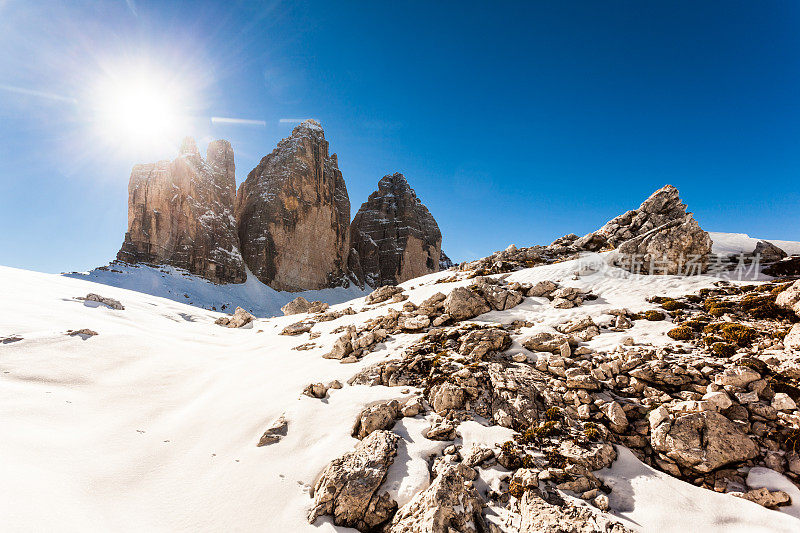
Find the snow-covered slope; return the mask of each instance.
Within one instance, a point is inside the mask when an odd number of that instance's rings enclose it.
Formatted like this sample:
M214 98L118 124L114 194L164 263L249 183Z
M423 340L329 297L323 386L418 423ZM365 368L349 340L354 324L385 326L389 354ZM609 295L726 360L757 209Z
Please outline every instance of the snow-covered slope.
M63 275L74 278L83 279L115 287L123 288L165 298L210 310L226 311L231 312L239 305L259 317L279 316L281 307L298 296L302 296L311 301L318 300L333 304L339 303L366 295L366 292L353 285L347 288L333 288L314 291L292 292L278 291L262 283L247 269L247 282L240 284L216 284L181 269L165 265L158 267L143 265L131 265L116 262L106 267L95 269L88 272L74 272Z
M713 253L724 255L747 253L752 253L758 243L761 239L751 237L743 233L734 233L708 232L713 242L712 249ZM800 254L800 242L794 241L768 240L771 243L785 251L789 255Z
M259 319L246 329L228 329L212 324L220 314L166 299L79 279L0 267L0 338L22 339L0 344L0 475L4 489L0 510L5 531L346 531L321 518L314 527L304 519L311 502L308 491L327 462L351 449L357 441L349 435L352 422L363 407L373 401L409 397L413 387L345 386L321 401L300 394L308 383L347 379L366 366L393 356L420 335L398 334L357 363L346 365L322 357L337 337L334 328L385 314L387 305L315 325L318 347L304 351L291 350L309 339L278 334L298 316ZM627 452L603 477L613 488L611 510L643 531L799 531L800 520L740 499L691 486L649 469ZM510 278L522 281L548 279L591 288L600 298L577 309L558 310L533 297L510 311L483 314L477 321L508 322L520 318L549 326L581 313L599 316L616 307L651 308L643 299L650 294L679 295L710 285L714 278L644 277L630 280L611 276L571 279L577 265L572 261L515 272ZM389 473L388 485L401 506L428 483L428 457L446 445L421 437L428 422L420 416L400 420L393 430L402 436L398 457ZM433 283L449 273L437 273L403 284L414 303L469 282ZM465 421L456 442L483 442L493 446L510 438L509 430ZM639 321L627 334L656 343L665 342L668 322ZM276 444L260 448L255 445L270 422L283 413L289 421L288 435ZM124 311L75 299L90 291L122 301ZM596 348L620 341L612 332L590 341ZM67 336L66 330L93 329L97 337ZM333 308L363 309L363 298Z

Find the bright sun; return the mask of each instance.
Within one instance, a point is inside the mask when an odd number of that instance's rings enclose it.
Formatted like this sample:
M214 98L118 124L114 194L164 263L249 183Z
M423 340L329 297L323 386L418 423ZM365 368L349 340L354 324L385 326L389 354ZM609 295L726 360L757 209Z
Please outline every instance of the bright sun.
M160 153L166 156L177 144L182 137L190 133L188 112L189 100L185 91L174 81L157 73L140 70L108 76L96 85L93 96L96 111L95 122L98 128L98 133L105 141L117 146L126 152L140 154Z

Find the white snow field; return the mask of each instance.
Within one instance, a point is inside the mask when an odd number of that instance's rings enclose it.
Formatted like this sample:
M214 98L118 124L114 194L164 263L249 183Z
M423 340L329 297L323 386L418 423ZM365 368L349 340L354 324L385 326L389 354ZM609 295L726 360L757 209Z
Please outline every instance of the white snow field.
M763 239L753 238L746 234L742 233L734 233L708 232L713 242L712 251L718 254L729 254L752 253L758 242ZM767 240L769 242L780 248L789 255L793 255L800 254L800 242L795 241Z
M132 290L185 303L206 309L232 312L239 305L258 317L278 316L282 314L279 308L300 295L311 301L318 300L333 304L364 296L372 291L368 287L365 291L352 284L347 289L342 287L296 292L278 291L262 283L246 268L247 278L246 283L217 285L201 277L191 274L187 271L166 265L156 267L145 265L132 265L114 262L107 267L97 268L87 272L74 272L64 274L65 276Z
M374 401L408 397L414 388L350 386L345 381L367 365L401 355L403 347L420 337L414 334L397 335L354 365L322 358L336 339L334 328L385 314L392 303L316 325L318 347L302 352L290 348L309 342L308 334L292 337L278 335L282 328L306 315L258 319L248 328L230 329L213 324L219 313L158 297L75 278L0 267L0 470L2 531L298 531L349 531L321 518L312 526L305 519L312 502L307 491L329 461L352 449L357 441L349 435L353 421L363 407ZM690 485L648 468L622 448L619 461L601 475L614 490L610 495L612 512L640 531L800 532L795 506L786 512L768 510L750 502ZM547 327L578 315L602 316L612 308L654 309L644 298L651 295L680 296L711 285L718 278L661 276L625 277L617 268L594 274L576 260L513 272L510 281L554 280L568 286L589 287L599 298L574 309L554 309L545 298L528 298L513 310L483 314L475 321L508 322L521 318ZM447 444L422 438L427 422L420 417L401 419L394 428L404 440L386 481L401 505L428 483L427 457ZM412 303L470 282L434 283L452 273L442 272L403 283ZM510 437L510 430L465 421L459 428L459 441L499 445ZM641 342L666 343L670 323L640 321L624 334ZM288 435L275 445L255 446L268 425L283 412L289 421ZM346 384L321 401L300 394L308 383L336 380ZM124 311L75 299L92 292L120 300ZM478 487L495 486L505 471L498 465L482 470ZM589 342L595 348L616 346L622 334L606 332ZM752 478L778 487L790 482L773 471L755 473ZM86 327L99 334L85 338L64 333ZM364 309L363 298L332 307ZM524 350L517 342L510 350ZM576 270L587 274L573 279Z

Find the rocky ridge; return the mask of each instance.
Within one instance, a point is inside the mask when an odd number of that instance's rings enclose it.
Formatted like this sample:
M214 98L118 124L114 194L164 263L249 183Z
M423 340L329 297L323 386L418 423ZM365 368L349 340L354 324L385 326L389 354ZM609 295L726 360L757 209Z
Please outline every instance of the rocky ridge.
M611 220L598 230L581 237L574 234L567 234L547 246L538 246L519 248L513 245L488 257L460 265L462 270L475 271L478 275L508 272L520 269L575 258L581 253L588 252L615 251L606 262L633 272L648 274L689 274L706 272L710 258L712 242L707 232L702 230L681 200L677 189L670 184L655 192L635 210L629 211Z

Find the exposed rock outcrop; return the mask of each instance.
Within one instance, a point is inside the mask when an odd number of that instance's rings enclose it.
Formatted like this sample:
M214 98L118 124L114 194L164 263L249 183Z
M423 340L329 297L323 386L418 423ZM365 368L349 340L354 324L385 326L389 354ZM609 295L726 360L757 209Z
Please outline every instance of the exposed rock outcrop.
M451 532L470 533L478 533L487 530L482 515L484 502L470 481L477 476L474 470L464 465L446 465L439 473L427 489L423 490L397 512L388 530L391 533L447 533Z
M787 257L787 253L783 250L775 245L767 241L760 240L757 244L753 252L753 255L757 256L762 263L773 263L781 260Z
M598 230L572 242L572 246L580 250L597 251L617 248L615 262L619 266L638 273L651 274L695 274L706 271L711 250L712 242L707 232L703 231L681 200L677 188L667 185L654 193L635 210L627 212L611 220Z
M441 247L442 236L441 232L433 216L417 197L401 173L384 176L379 182L378 188L361 207L352 222L350 233L352 263L369 286L394 285L416 277L439 271L442 258Z
M396 455L399 436L389 431L378 430L371 433L358 443L354 450L331 462L322 473L314 488L314 505L308 516L309 522L313 524L320 515L331 515L335 525L353 527L361 531L370 531L389 520L397 508L397 503L385 492L378 491Z
M313 120L306 120L296 127L288 138L281 140L273 152L264 157L239 188L236 199L236 217L244 261L259 280L275 289L288 291L315 290L347 283L347 259L349 248L350 203L345 183L338 166L336 154L328 154L329 147L320 124Z
M708 269L709 256L711 252L712 242L707 232L703 231L690 214L682 218L667 223L653 230L622 243L617 250L618 265L629 270L646 274L694 275L704 272Z
M245 267L239 250L233 204L235 187L233 151L229 142L222 140L213 141L208 145L206 162L201 156L193 139L187 138L183 143L178 157L172 161L164 160L156 163L135 165L130 176L128 208L128 229L117 259L130 263L166 264L181 268L217 283L242 283L245 279Z
M731 463L735 463L756 457L759 451L757 445L741 428L724 416L714 411L705 411L678 417L673 423L666 419L654 429L651 436L651 442L653 449L664 454L682 466L701 473L706 473Z
M440 271L449 269L455 265L451 259L447 256L443 250L441 252L439 264L439 269Z
M709 235L701 229L680 199L677 188L667 185L654 193L636 209L614 218L596 231L579 238L574 234L567 234L548 245L519 248L512 244L504 250L496 252L490 256L460 265L459 270L473 271L475 275L498 274L535 266L578 258L582 252L597 252L617 249L617 253L609 257L618 266L636 273L655 274L695 274L707 271L712 242ZM553 306L569 308L569 303L560 298ZM597 271L595 266L587 264L585 273Z
M580 249L591 251L616 248L624 242L646 233L670 222L682 219L687 215L686 206L681 200L677 189L671 185L666 185L655 192L641 204L638 209L629 211L609 221L601 228L574 241L574 246Z

